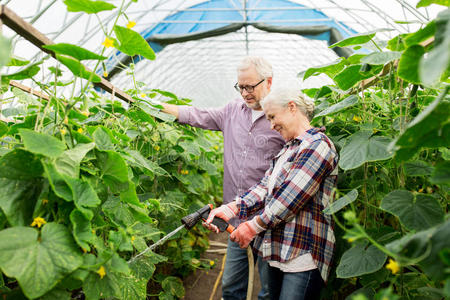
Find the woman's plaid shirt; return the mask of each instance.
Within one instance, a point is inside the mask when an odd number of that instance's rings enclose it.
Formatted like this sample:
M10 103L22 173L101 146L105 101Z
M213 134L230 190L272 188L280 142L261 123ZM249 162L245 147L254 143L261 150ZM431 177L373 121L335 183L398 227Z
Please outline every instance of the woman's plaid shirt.
M262 180L237 199L239 209L239 218L246 220L248 216L258 213L268 229L260 234L255 238L253 246L264 260L269 260L285 262L309 252L312 256L323 278L326 282L333 254L335 241L332 218L322 212L329 204L333 189L336 185L338 156L333 144L326 135L316 128L311 128L300 136L288 142L273 161ZM272 194L268 194L267 184L277 159L284 151L288 151L288 159L283 165L275 183Z

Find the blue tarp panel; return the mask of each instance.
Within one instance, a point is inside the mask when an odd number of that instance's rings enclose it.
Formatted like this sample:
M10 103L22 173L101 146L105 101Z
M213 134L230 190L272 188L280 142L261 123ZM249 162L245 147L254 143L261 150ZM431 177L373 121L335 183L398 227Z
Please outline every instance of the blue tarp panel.
M145 30L141 34L144 38L148 39L152 37L173 35L178 36L189 34L212 31L229 25L235 23L257 22L273 26L281 26L285 27L296 26L302 26L306 27L317 26L325 26L336 29L344 39L358 33L344 24L329 17L320 11L286 0L249 0L247 3L247 9L254 9L247 12L247 20L244 19L243 11L236 11L235 8L243 8L241 2L237 0L210 0L191 7L189 9L196 9L197 11L181 11L165 18L163 22ZM126 56L118 51L114 54L115 58L111 56L106 63L107 70L110 71L115 68L117 59L121 61ZM312 35L303 35L311 39L330 41L330 31ZM150 44L154 51L159 53L165 46L152 42ZM194 23L197 21L219 21L228 21L221 23ZM194 21L191 23L164 23L164 21ZM284 10L276 10L281 7L292 8L304 8L306 9ZM231 10L209 10L207 9L219 9L219 8ZM253 10L257 8L266 8L263 10ZM98 73L102 74L104 70L99 70ZM271 7L275 10L265 10ZM134 60L136 62L140 60L139 57ZM198 10L205 9L205 11L198 11ZM286 20L281 23L280 20Z

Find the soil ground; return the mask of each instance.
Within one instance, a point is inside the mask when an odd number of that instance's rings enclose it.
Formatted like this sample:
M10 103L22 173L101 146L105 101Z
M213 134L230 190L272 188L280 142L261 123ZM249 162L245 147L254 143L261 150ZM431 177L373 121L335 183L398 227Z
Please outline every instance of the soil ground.
M198 270L184 280L185 295L184 300L209 300L213 292L214 286L221 272L224 253L212 253L207 251L201 256L203 258L215 261L215 267L209 270ZM226 246L228 235L227 233L216 234L214 233L210 233L209 238L213 245L210 245L210 250L217 249L226 249ZM259 277L257 271L256 264L255 266L255 276L252 300L256 300L260 287ZM221 300L221 279L219 279L219 283L213 296L213 300ZM215 242L223 244L222 246L216 246Z

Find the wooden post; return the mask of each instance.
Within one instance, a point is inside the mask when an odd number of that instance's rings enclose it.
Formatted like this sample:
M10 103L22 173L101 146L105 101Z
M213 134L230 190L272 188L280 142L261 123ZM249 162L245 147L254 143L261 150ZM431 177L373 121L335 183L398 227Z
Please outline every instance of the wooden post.
M4 5L0 5L0 19L3 23L36 46L41 50L55 57L53 51L44 48L41 46L53 44L55 43L49 39L30 24L21 18L11 10ZM104 90L129 103L133 103L134 99L130 96L121 90L111 84L107 79L101 78L101 82L97 83L92 83L96 86ZM87 71L92 72L88 69L86 68Z

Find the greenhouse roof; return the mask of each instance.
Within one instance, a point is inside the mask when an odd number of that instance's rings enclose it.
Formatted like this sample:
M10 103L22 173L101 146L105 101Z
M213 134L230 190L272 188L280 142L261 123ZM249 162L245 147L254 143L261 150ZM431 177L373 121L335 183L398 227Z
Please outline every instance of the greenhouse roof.
M258 0L242 1L238 0L182 1L178 0L152 1L125 1L111 0L116 7L124 6L127 15L118 19L117 24L124 25L132 20L137 23L133 29L145 37L156 53L156 61L135 59L135 79L126 71L126 64L132 60L111 47L106 50L108 78L114 85L123 90L132 88L135 80L142 83L143 92L154 88L171 91L180 97L190 98L198 106L219 106L238 96L232 87L236 79L235 67L241 58L247 55L258 55L266 57L274 66L274 83L296 80L301 87L319 86L330 79L324 76L312 77L302 83L296 74L312 66L328 63L347 53L333 51L327 47L336 41L359 33L382 29L390 29L377 33L376 39L380 46L397 34L416 30L436 16L445 7L432 5L426 8L416 8L417 0L374 1L364 0L341 1L327 0ZM90 14L68 11L63 1L51 0L2 0L1 2L56 43L73 43L100 54L105 36L103 30L111 30L116 19L116 10ZM38 60L47 55L3 25L3 35L14 38L14 55L28 59ZM369 44L359 51L371 51L373 45ZM43 79L48 79L50 74L42 74ZM47 60L45 64L54 64L54 60ZM87 67L94 69L96 64L92 63ZM31 81L25 81L30 86L35 87ZM104 72L98 69L99 74Z

